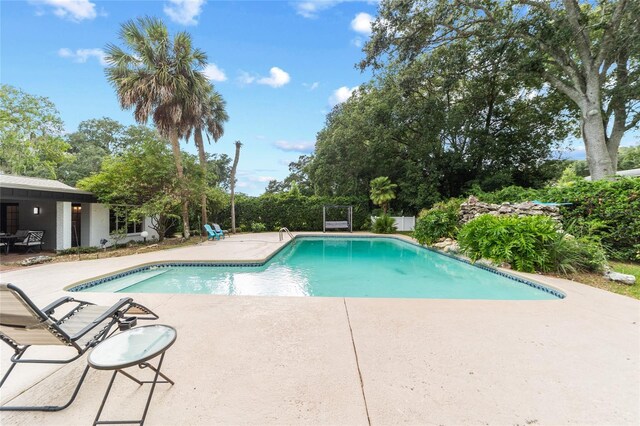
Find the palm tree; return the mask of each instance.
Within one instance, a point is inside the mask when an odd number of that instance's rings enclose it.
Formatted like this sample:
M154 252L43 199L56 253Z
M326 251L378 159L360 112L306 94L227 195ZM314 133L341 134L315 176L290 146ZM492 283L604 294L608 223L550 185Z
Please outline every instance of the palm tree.
M114 86L122 109L133 109L135 121L145 125L150 116L160 134L168 138L171 144L179 180L184 234L187 239L190 235L189 227L187 186L184 175L179 140L188 130L188 112L196 110L198 104L206 92L208 81L201 71L207 62L206 53L193 47L191 37L187 32L179 32L171 39L164 23L157 18L145 17L122 24L119 35L127 50L110 43L106 48L106 60L108 65L105 71L109 82Z
M220 94L210 85L209 90L201 105L194 111L193 121L193 128L188 130L186 137L189 138L193 129L195 144L198 150L199 157L199 161L202 171L203 181L206 182L207 164L205 153L203 137L203 131L204 131L210 143L210 136L216 142L224 135L224 124L229 117L226 111L226 103ZM208 224L206 188L205 184L201 193L202 224Z
M398 186L392 183L388 177L380 176L370 181L370 198L375 204L381 206L385 215L387 214L388 202L396 198L394 189Z
M235 154L230 177L230 195L231 211L231 215L232 233L235 234L236 232L235 219L235 188L237 167L240 155L240 151L242 144L240 141L235 141Z

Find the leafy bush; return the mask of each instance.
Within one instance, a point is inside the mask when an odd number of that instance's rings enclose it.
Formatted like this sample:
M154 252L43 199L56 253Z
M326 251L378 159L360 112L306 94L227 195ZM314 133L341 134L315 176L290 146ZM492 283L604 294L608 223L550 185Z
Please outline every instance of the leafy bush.
M480 201L496 204L507 202L515 203L539 199L541 190L538 190L530 188L523 188L519 186L509 186L496 191L487 193L477 189L471 192L476 195Z
M557 230L557 224L547 216L534 216L524 217L483 215L464 225L458 235L458 242L463 253L467 254L474 261L484 257L500 263L506 262L519 271L531 272L548 269L551 259L549 251L549 244L556 238Z
M599 238L605 250L611 258L623 260L634 260L640 249L640 200L640 178L619 178L613 181L603 180L593 182L581 180L562 185L552 186L537 190L511 186L492 193L474 192L481 201L493 203L530 201L537 199L541 201L571 203L570 205L561 207L563 218L563 226L567 229L574 223L590 224L590 237Z
M607 263L605 253L599 241L586 237L577 238L567 233L558 233L557 237L553 240L549 247L550 259L550 263L545 271L551 270L565 274L579 272L579 271L602 272Z
M640 241L640 178L626 178L613 181L604 180L593 182L585 181L577 182L572 186L547 188L541 198L545 201L560 201L572 204L562 209L563 223L568 224L575 221L597 222L598 226L591 230L591 235L600 239L609 256L615 259L633 260Z
M323 205L353 205L353 215L354 231L361 224L370 219L369 201L367 197L330 197L295 195L287 193L280 193L276 194L266 194L256 197L239 194L236 199L236 227L250 229L252 222L264 223L267 229L278 229L285 227L292 231L321 231L323 227ZM210 221L219 223L223 228L230 228L230 210L228 205L211 216ZM327 213L327 220L346 220L347 216L346 209L329 209Z
M391 217L387 215L382 215L377 217L373 225L372 229L374 233L383 234L393 234L396 230L395 220Z
M541 271L546 272L553 271L566 274L578 271L602 271L606 263L604 251L598 240L590 237L575 237L558 229L558 224L546 216L530 216L526 217L482 215L466 224L458 233L458 241L462 251L475 261L480 258L486 258L500 263L505 262L509 263L517 270L527 272Z
M86 254L95 253L101 250L101 248L97 247L74 247L69 249L59 250L55 254L61 255L76 254L80 253L82 254Z
M413 235L420 244L432 244L440 238L447 237L454 238L458 230L460 205L462 200L454 198L448 201L435 204L434 207L428 210L423 210L419 215Z
M257 222L253 222L251 225L251 231L255 233L264 232L265 232L267 228L265 224L263 223Z

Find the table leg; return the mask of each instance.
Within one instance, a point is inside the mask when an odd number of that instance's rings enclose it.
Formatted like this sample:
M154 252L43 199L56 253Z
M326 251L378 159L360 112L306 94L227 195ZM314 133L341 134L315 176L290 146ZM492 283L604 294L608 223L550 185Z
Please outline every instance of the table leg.
M146 362L139 364L139 368L151 368L155 373L153 381L145 381L139 380L127 373L121 370L115 370L113 374L106 392L94 422L93 425L104 424L138 424L143 425L145 421L152 397L157 383L169 383L173 386L174 382L161 372L161 368L165 354L164 351L161 355L157 368ZM118 372L124 375L139 384L151 383L151 388L144 409L142 418L139 420L125 420L103 421L99 421L99 418L102 412L116 376ZM165 379L164 381L158 381L159 376Z
M161 374L160 371L164 357L165 353L162 353L159 362L157 369L154 368L149 365L154 371L155 369L155 374L153 382L151 385L151 389L147 400L141 421L140 425L142 426L144 424L152 396L154 392L156 384L158 380L158 376ZM174 383L167 379L173 385ZM163 374L162 376L166 378Z
M119 370L115 370L117 371L114 371L112 376L105 394L101 403L100 407L96 416L93 424L94 426L100 423L102 423L98 421L102 412L108 396L112 387L113 384L116 376Z

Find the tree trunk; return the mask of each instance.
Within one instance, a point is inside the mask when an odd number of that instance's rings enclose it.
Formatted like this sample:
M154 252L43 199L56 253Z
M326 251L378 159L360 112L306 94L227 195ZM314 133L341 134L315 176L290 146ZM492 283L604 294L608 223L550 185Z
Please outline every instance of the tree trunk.
M188 239L190 236L189 217L188 212L188 198L185 193L186 189L186 184L184 179L184 175L178 135L175 131L171 133L170 138L174 160L176 164L178 179L180 187L180 196L182 203L183 236Z
M199 160L202 172L202 177L203 181L201 197L202 225L207 224L208 222L207 208L206 185L206 180L207 166L202 133L201 128L196 128L194 134L194 138L196 146L198 150Z
M230 194L231 210L231 221L232 233L234 234L236 233L235 214L235 186L237 166L239 160L240 150L242 144L239 140L235 142L236 147L234 160L231 171L230 182L230 188L231 196Z
M613 166L611 157L607 147L606 136L602 118L602 113L599 105L589 103L582 111L581 124L582 137L585 145L587 161L592 181L605 179L615 174L615 170Z

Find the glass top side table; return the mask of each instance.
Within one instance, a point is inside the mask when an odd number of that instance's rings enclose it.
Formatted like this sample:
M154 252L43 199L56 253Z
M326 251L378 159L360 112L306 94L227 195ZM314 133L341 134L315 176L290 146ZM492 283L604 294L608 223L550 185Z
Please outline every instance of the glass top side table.
M93 424L144 424L156 383L175 383L160 371L166 350L173 345L177 337L177 332L173 327L162 325L149 325L134 328L115 335L105 340L93 349L88 358L88 364L92 367L99 370L114 370L113 374ZM100 421L99 419L118 372L139 384L151 383L151 387L144 410L142 418L138 420L116 420ZM122 370L136 365L141 369L148 368L154 371L155 375L153 381L143 381ZM146 362L160 355L157 368ZM160 376L165 380L157 380Z

